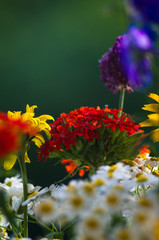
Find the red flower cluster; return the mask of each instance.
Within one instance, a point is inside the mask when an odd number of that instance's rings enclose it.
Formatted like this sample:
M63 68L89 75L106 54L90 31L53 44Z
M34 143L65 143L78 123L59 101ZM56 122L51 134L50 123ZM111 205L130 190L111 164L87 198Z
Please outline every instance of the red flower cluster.
M49 156L49 152L57 151L61 151L61 152L70 150L78 141L78 140L82 138L82 140L85 144L93 141L93 139L98 139L100 135L100 128L108 128L114 132L117 128L121 131L126 131L128 136L136 132L139 132L139 124L133 121L130 116L125 113L123 113L120 118L119 115L121 109L117 110L118 109L110 109L106 106L104 109L100 109L100 107L95 108L91 107L81 107L80 109L76 109L68 114L62 113L60 117L54 123L50 125L51 127L51 139L43 144L39 150L40 151L39 158L39 162L44 154L45 162ZM77 166L72 166L72 162L69 162L69 165L65 166L68 172L72 172ZM68 165L68 160L67 162Z
M0 113L0 159L4 159L7 155L12 153L16 151L20 148L20 142L22 134L26 132L26 129L28 129L28 124L26 124L22 122L19 120L13 120L9 119L7 115L4 113Z

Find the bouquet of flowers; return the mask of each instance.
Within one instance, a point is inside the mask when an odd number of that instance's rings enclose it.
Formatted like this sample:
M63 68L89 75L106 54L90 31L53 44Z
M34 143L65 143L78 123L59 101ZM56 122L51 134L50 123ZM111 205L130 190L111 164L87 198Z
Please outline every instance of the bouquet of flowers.
M148 119L140 123L135 122L129 114L123 112L125 91L129 93L137 89L144 89L152 84L152 70L151 56L158 55L157 43L158 37L159 11L159 4L157 0L128 0L129 14L135 23L128 30L124 35L118 37L113 45L100 61L101 79L104 83L106 88L110 89L115 94L120 91L119 109L111 109L106 104L104 108L83 106L68 113L62 113L56 121L51 115L42 115L35 118L35 111L36 105L31 106L27 105L25 114L20 111L0 113L0 161L6 171L10 170L18 160L21 174L5 179L0 184L0 239L29 240L28 231L28 224L39 224L43 229L43 235L37 239L45 239L64 240L68 234L68 239L75 240L134 240L155 240L159 239L159 185L158 181L159 171L159 158L150 156L149 147L142 144L145 135L140 127L159 127L159 96L154 93L150 93L149 97L158 103L145 104L143 109L152 113L148 115ZM61 163L65 165L69 178L79 172L79 178L87 172L87 176L82 180L72 180L67 184L54 184L44 188L28 183L26 164L31 162L28 155L28 151L33 141L39 152L38 160L50 158L58 158ZM150 131L153 142L159 142L159 128Z

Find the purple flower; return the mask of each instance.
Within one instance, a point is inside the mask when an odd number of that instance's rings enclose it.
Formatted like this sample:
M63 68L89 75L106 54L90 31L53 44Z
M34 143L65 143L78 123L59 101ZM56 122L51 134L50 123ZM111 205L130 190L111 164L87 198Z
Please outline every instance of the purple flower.
M125 35L119 37L117 37L113 47L111 47L107 53L103 55L102 59L98 62L100 62L101 76L101 80L105 83L105 87L110 89L114 93L116 93L123 88L124 88L129 92L133 92L133 90L130 85L128 80L127 75L126 75L122 65L121 52L121 43L125 37Z
M130 86L135 87L140 87L144 89L145 88L151 85L152 81L152 74L150 54L152 51L154 46L152 40L149 36L145 30L139 29L134 26L129 29L129 30L127 34L122 42L122 55L122 62L129 81Z
M135 9L136 9L141 16L144 21L147 22L152 22L158 24L159 22L159 0L130 0Z

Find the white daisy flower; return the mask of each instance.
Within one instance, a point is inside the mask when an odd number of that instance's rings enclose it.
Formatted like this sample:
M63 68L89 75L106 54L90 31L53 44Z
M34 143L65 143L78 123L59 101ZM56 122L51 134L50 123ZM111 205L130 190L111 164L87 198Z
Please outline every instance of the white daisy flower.
M42 222L49 223L56 218L57 214L57 211L55 201L50 197L46 198L42 198L35 202L33 206L33 210L35 214L35 216L37 216Z
M4 226L5 227L9 225L9 223L6 217L0 212L0 226Z
M103 232L104 223L103 223L102 219L94 215L88 214L86 217L81 220L78 226L78 232L84 234L91 236L96 236L96 237L102 234Z
M27 200L22 203L22 206L28 205L29 203L35 200L39 197L41 197L45 195L48 191L49 190L48 187L46 187L43 189L39 191L39 189L42 187L37 186L39 187L35 187L33 192L29 195Z
M10 178L7 177L4 181L4 185L5 184L9 187L16 186L22 183L22 179L21 179L19 174L15 176Z

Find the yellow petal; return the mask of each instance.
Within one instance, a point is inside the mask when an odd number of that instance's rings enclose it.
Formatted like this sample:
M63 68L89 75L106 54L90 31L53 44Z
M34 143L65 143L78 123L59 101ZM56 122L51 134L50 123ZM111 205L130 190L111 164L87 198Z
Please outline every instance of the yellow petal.
M159 124L158 120L154 120L148 119L140 123L140 126L143 127L157 126L159 126Z
M31 121L34 127L37 127L39 132L42 131L46 130L50 131L51 129L51 128L48 123L47 123L44 121L42 121L38 118L32 118Z
M47 129L43 130L50 141L51 138L51 135L49 131L50 131L51 127L48 131Z
M27 121L31 120L34 116L36 114L29 112L27 112L23 114L22 115L21 117L23 121Z
M154 142L159 142L159 128L157 129L156 129L151 132L151 136Z
M143 105L145 106L141 109L154 112L159 113L159 104L146 104L148 105Z
M149 96L151 98L159 103L159 95L152 93L150 93Z
M8 111L7 114L10 119L16 120L21 118L21 111L18 111L14 112Z
M156 114L152 114L148 115L148 118L152 120L158 121L159 123L159 114L155 113Z
M34 105L30 107L27 103L26 107L26 111L27 113L31 112L29 113L34 113L34 109L37 108L37 105Z
M39 128L40 124L40 120L37 118L33 118L31 119L30 120L31 124L32 122L32 126L37 127Z
M14 154L10 155L4 160L4 168L5 170L9 170L12 169L16 162L17 158L18 157Z
M42 135L38 134L37 133L36 137L35 137L31 140L34 141L34 142L37 147L41 147L41 146L45 141L45 140Z
M25 162L30 163L31 162L28 156L27 152L26 151L24 157L25 163L27 163Z
M38 117L41 121L53 120L54 122L54 118L50 115L42 115Z

